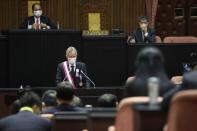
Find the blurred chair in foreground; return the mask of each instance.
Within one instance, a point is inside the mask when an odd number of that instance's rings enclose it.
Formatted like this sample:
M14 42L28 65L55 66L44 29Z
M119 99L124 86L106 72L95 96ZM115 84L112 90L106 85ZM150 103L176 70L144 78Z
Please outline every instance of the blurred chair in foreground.
M134 112L131 108L132 105L136 103L146 103L150 100L149 99L148 97L144 97L140 96L142 97L130 97L123 99L120 103L118 107L115 123L115 131L134 131ZM158 99L159 103L160 101L161 103L162 99L160 96ZM112 127L109 128L112 129Z
M170 110L168 115L167 130L168 131L196 131L197 129L197 125L196 123L197 119L196 115L197 117L197 90L188 90L186 91L182 91L177 93L173 98L171 102Z
M68 129L66 130L75 131L80 131L84 129L87 129L87 124L88 116L87 112L77 112L69 111L71 112L66 111L68 112L57 112L54 114L53 125L53 131L62 131Z

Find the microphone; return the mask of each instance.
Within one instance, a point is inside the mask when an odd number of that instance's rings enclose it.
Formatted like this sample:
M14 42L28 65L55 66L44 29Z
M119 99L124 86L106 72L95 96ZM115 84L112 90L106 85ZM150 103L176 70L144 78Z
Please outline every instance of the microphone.
M95 84L85 73L81 70L80 72L93 84L94 90L96 88L95 85Z
M63 83L66 79L66 75L62 81Z

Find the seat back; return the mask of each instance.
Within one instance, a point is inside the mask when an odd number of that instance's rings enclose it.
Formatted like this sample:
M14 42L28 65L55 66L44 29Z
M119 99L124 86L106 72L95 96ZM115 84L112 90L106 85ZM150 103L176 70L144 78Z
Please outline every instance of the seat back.
M177 93L173 98L171 102L170 110L168 116L168 123L167 121L168 129L166 130L171 131L196 131L197 129L197 123L196 125L197 119L197 90L188 90L186 91L182 91Z
M88 131L107 131L109 126L114 124L116 113L116 108L94 108L93 110L89 111L88 118Z
M134 131L134 112L131 108L131 106L135 103L144 103L149 101L149 98L147 97L130 97L123 99L120 103L118 107L116 116L115 125L116 131Z
M138 103L147 103L149 101L149 97L141 96L139 97L129 97L122 100L119 105L117 111L115 123L115 127L116 131L134 131L134 118L135 120L134 116L134 112L131 107L133 104ZM163 98L159 97L158 102L162 101L162 99Z
M173 43L180 43L178 44L185 43L197 43L197 38L192 36L183 36L181 37L165 37L163 41L163 43L170 43L168 44Z
M87 112L58 112L54 114L53 125L53 131L62 131L66 130L73 131L80 131L84 129L87 129L87 120L88 120L87 116Z
M161 37L159 36L155 36L155 43L162 43Z

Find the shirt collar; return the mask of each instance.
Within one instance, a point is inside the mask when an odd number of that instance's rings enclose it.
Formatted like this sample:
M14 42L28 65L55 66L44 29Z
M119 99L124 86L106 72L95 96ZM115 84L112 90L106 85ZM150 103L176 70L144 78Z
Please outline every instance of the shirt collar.
M70 69L72 65L73 67L74 65L74 69L76 67L76 63L73 65L69 64Z
M21 108L20 107L20 111L28 111L33 113L33 109L30 107L25 106Z
M36 21L38 19L40 22L40 16L39 18L35 17L34 18Z

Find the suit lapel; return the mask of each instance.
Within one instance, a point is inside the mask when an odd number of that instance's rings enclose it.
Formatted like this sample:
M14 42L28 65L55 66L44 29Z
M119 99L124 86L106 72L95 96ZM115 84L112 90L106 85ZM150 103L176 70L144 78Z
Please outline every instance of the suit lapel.
M41 23L45 23L46 24L44 20L43 16L40 16L40 21Z
M47 17L46 17L42 15L40 18L40 21L45 24L49 23L47 21Z
M29 20L29 24L32 25L36 22L35 21L34 16L31 16Z
M80 67L80 66L79 62L76 62L76 65L75 72L77 68L78 70Z

